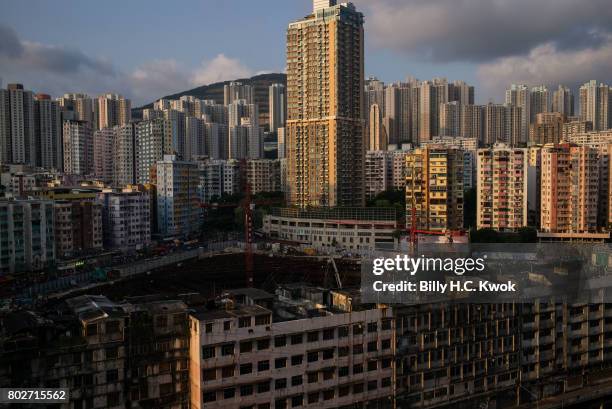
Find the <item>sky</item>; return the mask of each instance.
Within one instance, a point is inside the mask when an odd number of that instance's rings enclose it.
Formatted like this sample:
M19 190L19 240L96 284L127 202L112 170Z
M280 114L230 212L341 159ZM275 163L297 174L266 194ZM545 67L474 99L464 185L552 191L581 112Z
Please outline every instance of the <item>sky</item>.
M28 89L57 96L67 92L83 92L93 95L108 92L120 93L132 99L135 106L150 102L162 96L219 81L239 78L267 72L283 72L285 67L285 35L287 24L308 14L312 6L311 0L109 0L96 2L75 0L2 0L0 16L0 76L2 83L21 82ZM612 8L609 0L353 0L365 17L365 73L387 82L401 81L410 75L422 80L437 77L464 80L476 86L477 103L502 102L504 90L510 83L543 84L555 89L560 83L574 88L591 79L612 84Z

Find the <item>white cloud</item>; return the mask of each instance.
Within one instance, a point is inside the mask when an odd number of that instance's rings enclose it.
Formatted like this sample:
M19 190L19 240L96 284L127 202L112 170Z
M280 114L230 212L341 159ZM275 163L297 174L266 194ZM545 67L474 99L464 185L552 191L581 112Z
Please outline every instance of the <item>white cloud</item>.
M195 85L204 85L227 80L249 77L253 74L251 70L245 66L237 59L230 58L222 54L218 54L216 57L209 61L203 61L201 66L194 71L191 76L191 82Z

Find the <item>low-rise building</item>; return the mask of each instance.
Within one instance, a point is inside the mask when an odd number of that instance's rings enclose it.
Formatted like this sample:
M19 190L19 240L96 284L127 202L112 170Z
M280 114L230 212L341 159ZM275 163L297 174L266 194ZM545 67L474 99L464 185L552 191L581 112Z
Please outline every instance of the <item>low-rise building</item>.
M309 210L304 210L289 208L276 208L268 215L264 216L263 225L264 234L273 239L279 239L301 243L322 251L332 252L338 249L356 250L394 249L395 245L395 232L398 227L395 210L386 208L321 208Z

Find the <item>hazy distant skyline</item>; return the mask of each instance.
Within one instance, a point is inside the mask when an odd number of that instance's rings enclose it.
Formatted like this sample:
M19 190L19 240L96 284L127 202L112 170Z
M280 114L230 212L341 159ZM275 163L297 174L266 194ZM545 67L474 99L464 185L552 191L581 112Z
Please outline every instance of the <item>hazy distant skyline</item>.
M66 92L87 92L93 95L104 92L119 92L134 100L134 106L146 103L161 96L218 81L250 76L263 72L283 72L285 65L285 33L288 22L304 17L311 9L311 0L237 0L131 1L81 2L74 0L4 0L0 17L0 77L4 83L20 81L29 89L57 96ZM366 76L374 75L387 82L404 80L409 74L422 80L442 75L450 80L463 79L476 86L477 102L485 103L490 97L501 103L504 89L512 82L524 82L530 85L545 84L555 88L559 82L574 87L590 79L612 83L612 11L608 0L354 0L355 5L365 16L366 44Z

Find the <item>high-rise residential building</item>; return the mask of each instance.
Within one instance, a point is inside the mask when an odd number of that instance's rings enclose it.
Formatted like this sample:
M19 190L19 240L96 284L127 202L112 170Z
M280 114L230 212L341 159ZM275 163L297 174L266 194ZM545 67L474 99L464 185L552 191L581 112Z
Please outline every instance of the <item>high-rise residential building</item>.
M204 120L191 116L185 116L186 149L185 160L190 161L195 160L196 157L207 155L208 151L206 149L206 124Z
M284 127L282 128L278 128L277 131L277 157L278 159L282 159L286 158L286 144L285 129Z
M224 125L228 125L228 109L227 105L218 104L213 100L199 100L199 102L196 102L196 112L195 116L203 118L206 122L211 123L216 123Z
M541 218L540 229L546 233L588 233L597 231L599 175L599 162L596 149L586 146L579 146L565 143L560 145L548 144L543 147L541 155Z
M520 144L521 138L523 116L521 108L514 105L505 104L507 105L487 104L484 108L483 135L482 141L484 145L491 145L500 142L516 145Z
M228 107L229 130L228 149L230 159L240 159L251 158L255 159L263 157L263 137L259 126L257 105L248 103L243 99L239 99L233 101Z
M439 136L450 136L457 137L462 136L461 131L462 119L461 121L462 105L457 101L440 104L439 121Z
M449 101L456 101L463 105L473 105L475 100L475 90L474 86L468 85L465 81L457 80L450 84L449 91Z
M326 8L315 9L310 16L290 24L287 31L287 93L288 109L286 129L286 141L289 189L288 202L297 206L360 206L364 204L364 168L365 142L363 134L364 46L363 15L350 2Z
M251 159L246 161L246 175L248 184L252 194L256 194L262 192L277 192L281 191L280 161L277 159Z
M478 139L471 138L440 136L438 137L434 137L431 142L428 142L420 146L423 147L428 145L439 146L443 146L462 150L464 155L463 174L463 188L465 192L475 187L476 159L476 153L479 143Z
M54 215L56 252L57 258L68 258L89 252L102 250L103 242L102 205L92 200L85 199L81 200L54 200Z
M389 187L389 175L390 173L388 168L391 162L389 159L389 151L375 150L367 150L365 158L365 189L366 199L370 200L380 193L386 191Z
M460 136L466 138L473 138L482 143L484 139L484 131L485 109L483 106L477 105L461 105L460 122Z
M35 165L45 168L59 170L63 168L62 157L62 124L60 108L58 102L51 99L49 95L43 94L36 94L34 102L34 116L35 128L34 135L35 153L36 151Z
M399 86L396 84L391 84L384 89L384 104L381 110L381 118L385 118L382 123L386 134L390 143L397 144L400 140L401 104L401 96Z
M252 86L244 84L240 82L231 82L228 84L224 85L224 105L227 106L231 104L237 100L245 100L247 104L254 104L254 91Z
M185 119L187 115L183 112L171 108L163 111L164 115L164 118L170 122L172 129L172 141L173 151L180 159L185 160L189 152L189 146L187 138L186 125L186 121Z
M0 161L3 163L11 163L35 165L37 156L35 138L35 126L34 99L32 91L25 90L22 84L8 84L6 89L0 89Z
M520 138L515 142L525 143L527 142L529 133L529 126L531 119L531 98L529 89L526 85L520 84L512 84L510 89L506 90L505 100L505 104L514 106L520 108L520 132L519 134ZM507 142L511 142L510 140L506 140Z
M531 88L530 97L530 124L536 123L536 116L541 113L548 113L550 110L550 94L548 88L543 85Z
M439 125L439 120L436 114L438 110L437 107L436 88L430 81L425 81L420 85L419 100L419 114L418 118L419 122L419 128L418 143L426 142L432 138L432 136L437 135L436 129Z
M181 161L174 155L165 155L163 159L156 162L157 211L158 229L161 236L189 236L199 231L201 220L201 212L198 193L199 179L199 172L197 163Z
M58 102L62 110L63 119L71 119L88 122L92 130L97 130L99 125L98 116L99 112L98 107L98 99L94 99L85 94L79 93L68 93L57 99Z
M94 132L93 137L93 171L96 178L108 183L113 182L114 172L114 164L116 159L115 144L115 128L104 128Z
M563 85L559 85L557 90L554 91L552 99L552 112L557 112L561 114L566 117L574 116L574 96L570 88Z
M513 231L528 225L528 150L524 148L514 148L501 143L489 148L479 149L477 153L477 229L488 228L503 231Z
M174 152L173 143L173 126L172 121L159 118L151 120L138 122L135 127L135 153L136 183L141 184L145 184L153 182L151 175L153 169L158 161L163 159L165 155L169 155Z
M406 156L406 226L424 230L436 231L459 230L463 228L463 177L464 155L462 150L440 146L427 146L415 150ZM417 225L412 227L413 214Z
M199 194L201 201L208 203L214 198L220 197L224 195L232 195L241 191L241 174L240 163L235 160L212 160L208 159L197 162L200 172Z
M229 131L227 125L222 123L207 122L204 124L205 128L206 142L205 151L210 158L215 159L227 159L229 152L228 135Z
M0 276L10 273L27 271L40 270L52 264L55 260L54 214L53 201L28 199L29 200L8 200L2 199L0 203L0 225L7 227L0 229Z
M68 174L85 176L92 174L94 162L93 153L93 134L88 122L75 120L65 120L63 123L63 148L64 172Z
M609 129L611 124L610 117L610 101L611 97L610 86L602 83L598 84L596 80L591 80L580 87L579 93L580 103L580 121L590 121L593 125L593 130L599 131Z
M562 139L568 141L575 135L587 133L592 131L593 127L592 122L588 121L573 121L571 122L567 122L563 124Z
M119 190L106 189L98 194L98 198L102 205L102 217L104 229L104 247L108 249L137 250L147 246L151 240L151 224L150 193L135 186L130 186Z
M369 140L368 149L377 151L380 150L386 150L388 145L388 139L387 135L386 130L382 125L382 115L380 108L377 104L373 104L370 106L369 119L369 134L368 132Z
M536 144L559 143L563 137L564 121L565 116L558 112L552 112L548 113L540 113L536 115L535 121L530 127L529 143Z
M118 94L105 94L97 97L98 121L98 129L128 124L131 120L131 101Z
M363 117L365 121L365 133L367 138L369 138L369 116L371 107L373 104L377 104L383 117L385 113L385 84L374 77L370 77L364 81L364 106Z
M277 135L278 129L285 126L286 118L286 97L285 86L282 84L272 84L269 88L269 124L270 132Z
M113 144L114 159L113 160L113 186L122 187L136 183L136 126L133 122L126 125L114 127Z

